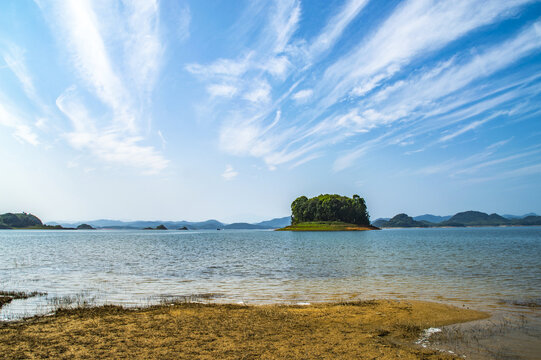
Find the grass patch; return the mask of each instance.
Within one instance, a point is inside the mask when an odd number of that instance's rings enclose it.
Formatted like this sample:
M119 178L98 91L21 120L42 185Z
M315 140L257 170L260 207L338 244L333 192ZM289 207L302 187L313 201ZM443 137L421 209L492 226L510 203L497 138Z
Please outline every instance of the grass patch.
M305 222L288 226L276 230L279 231L355 231L374 230L378 230L379 228L370 225L368 226L359 226L359 225L342 222L334 221L318 221L316 222Z
M484 318L486 314L435 303L394 301L361 302L290 306L277 305L253 306L223 304L178 303L173 305L160 305L131 311L118 306L85 307L59 310L54 316L33 318L13 323L0 323L0 353L7 358L45 358L68 359L76 358L185 359L417 359L459 359L440 352L415 346L413 342L424 328Z

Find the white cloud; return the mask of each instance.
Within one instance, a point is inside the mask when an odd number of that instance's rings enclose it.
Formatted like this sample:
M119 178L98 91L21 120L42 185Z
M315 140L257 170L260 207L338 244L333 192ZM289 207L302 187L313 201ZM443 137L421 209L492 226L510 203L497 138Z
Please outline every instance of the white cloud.
M450 134L441 137L438 141L441 142L445 142L450 140L469 131L473 130L479 127L487 122L504 114L507 114L507 112L497 112L497 113L483 119L474 121L470 123L456 131Z
M301 13L300 5L300 1L296 0L278 0L276 2L274 11L271 13L270 24L272 31L270 36L273 38L273 46L272 48L275 53L280 53L284 51L290 39L297 28Z
M41 130L45 130L47 128L48 120L48 119L43 117L39 117L36 121L35 124L36 127Z
M472 183L478 183L497 180L512 178L525 176L532 175L541 174L541 164L535 164L533 165L525 166L513 169L508 171L502 172L498 172L496 175L477 178L471 178L466 181Z
M345 29L364 7L369 0L350 0L345 3L340 12L339 12L331 18L327 24L313 42L308 46L308 56L310 61L311 61L325 51L331 48L343 33Z
M70 89L60 96L56 102L59 109L72 123L74 130L64 135L68 142L75 148L81 150L89 151L98 158L106 162L122 165L126 165L141 169L144 174L154 174L159 172L166 168L168 164L168 160L164 159L160 153L150 146L144 146L140 144L143 140L141 137L129 135L122 128L114 127L110 127L101 129L96 126L96 122L92 118L85 107L76 96L74 89Z
M35 146L39 145L38 136L29 125L25 124L23 120L18 116L14 114L14 112L10 111L0 104L0 125L2 125L13 129L13 136L19 141L28 143Z
M256 87L250 90L244 95L244 99L255 103L262 102L268 102L270 99L270 93L271 89L270 85L266 82L261 82L257 84L256 83Z
M235 86L224 84L212 84L207 87L207 91L211 96L216 97L227 97L231 98L232 97L237 93L237 89Z
M159 130L158 129L157 133L161 141L162 145L162 149L165 149L167 142L164 137L161 131Z
M26 95L32 100L36 100L37 98L35 87L31 76L26 66L24 57L24 53L23 49L15 45L12 44L7 47L7 51L3 53L3 58L5 62L8 67L15 75L21 84Z
M530 0L491 2L463 0L452 2L416 0L402 2L392 9L390 16L368 31L348 53L342 55L323 71L309 69L321 61L340 39L368 2L364 0L349 0L328 19L321 31L309 41L297 36L301 12L299 1L282 0L271 6L260 5L256 14L269 14L266 22L260 16L249 24L261 22L263 26L251 32L257 34L253 44L244 45L245 54L235 59L219 59L207 65L192 64L186 68L208 84L234 84L238 97L230 96L215 113L221 113L220 149L233 155L247 155L262 158L270 168L290 161L303 162L298 158L309 158L313 152L349 139L349 143L359 142L363 133L378 131L385 126L389 130L385 135L356 146L336 160L334 167L338 171L351 165L372 147L379 146L421 144L415 137L427 132L468 120L459 111L473 102L472 98L458 92L478 81L490 76L536 50L540 39L536 32L537 24L511 39L488 49L469 49L435 65L428 61L392 83L396 75L421 58L428 58L471 31L511 16ZM479 114L517 98L516 93L490 99L477 98ZM290 101L309 104L302 113L290 115ZM287 109L279 123L272 122L273 114L280 109ZM483 125L472 118L472 124L462 127L463 133ZM449 105L447 114L430 114ZM256 88L260 82L266 82L270 88ZM412 138L403 139L404 131ZM452 116L447 123L443 116ZM245 104L242 99L256 104Z
M191 12L189 7L186 3L180 10L178 16L178 34L180 41L184 41L188 39L190 35Z
M126 9L126 14L127 30L124 35L125 52L124 57L127 61L130 75L139 89L144 94L152 89L161 64L161 59L163 51L163 47L161 43L159 31L159 10L156 0L123 0L123 4Z
M82 151L87 151L100 160L110 163L121 164L138 168L145 173L157 173L165 168L169 162L153 147L142 145L144 138L139 135L141 122L146 119L149 129L151 118L144 115L151 99L151 92L161 67L164 49L161 39L159 17L159 3L155 0L139 0L131 1L123 0L119 3L82 1L71 2L37 3L47 18L60 43L64 46L75 71L83 86L87 90L104 104L106 108L94 107L100 109L99 114L91 114L84 104L93 100L86 101L77 93L75 85L69 88L56 100L56 105L70 121L73 129L64 135L71 146Z
M387 124L416 115L417 109L422 109L420 117L425 121L418 120L412 130L416 136L470 119L510 101L536 92L523 86L515 89L511 85L508 89L495 91L499 95L490 97L491 93L485 86L474 90L475 96L489 96L485 99L475 99L466 91L452 98L450 103L444 105L443 99L481 78L485 78L510 65L541 47L541 37L536 34L540 23L535 23L522 31L514 37L476 54L467 61L460 63L453 58L406 80L401 80L380 90L362 101L359 108L374 107L371 111L379 116L371 117L371 121L364 117L345 117L343 121L321 122L316 129L323 132L342 131L344 127L353 131L368 129ZM475 120L458 130L441 138L439 142L447 141L478 127L503 113L499 112L483 120ZM366 152L366 145L359 146L364 150L359 152L352 150L352 155L340 160L340 164L353 164L353 159ZM388 144L397 144L401 141L389 141ZM335 169L343 169L348 166L335 166ZM406 122L402 127L408 127Z
M211 78L217 76L237 77L244 74L250 68L253 56L253 52L249 52L237 60L225 59L219 59L209 65L193 64L186 65L186 70L196 75L200 75L204 77Z
M521 159L530 156L540 154L541 150L537 149L538 150L528 151L508 156L502 157L487 161L481 162L475 165L466 167L458 170L455 173L455 175L458 175L466 173L472 173L476 172L481 169L492 166L501 164L506 162L510 162L515 163L517 159Z
M292 95L292 98L298 102L300 103L305 102L310 98L311 98L313 94L313 90L311 89L303 89L305 90L301 90Z
M226 165L226 169L225 170L222 174L221 176L226 180L229 180L227 181L234 179L238 174L239 173L235 171L231 165Z
M79 163L75 161L68 161L66 165L68 169L77 168L79 165Z
M438 49L476 28L491 23L499 18L511 15L511 11L528 1L485 2L481 1L468 1L464 0L449 2L436 2L421 0L414 0L402 3L372 36L347 55L337 61L326 70L324 77L317 90L325 94L321 104L322 109L328 108L361 83L369 84L374 83L374 79L380 80L390 77L415 58L421 55ZM333 89L327 93L325 89Z
M136 126L134 115L131 110L131 98L121 79L114 70L103 39L100 33L98 19L90 1L86 0L70 1L55 6L53 16L60 25L62 30L59 36L66 39L66 48L70 54L74 65L80 76L103 102L112 108L115 114L114 119L125 128L134 131Z
M276 77L283 77L286 73L291 65L290 62L286 56L277 56L271 58L266 62L261 65L260 64L260 68L268 72L272 75Z

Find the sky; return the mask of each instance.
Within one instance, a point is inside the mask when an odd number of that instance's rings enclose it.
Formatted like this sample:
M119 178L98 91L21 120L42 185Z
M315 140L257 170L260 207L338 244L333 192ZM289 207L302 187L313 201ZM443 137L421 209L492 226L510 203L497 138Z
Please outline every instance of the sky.
M446 215L470 209L505 214L541 212L541 2L520 0L387 1L365 0L188 1L180 0L89 1L4 0L0 6L0 213L28 211L47 221L70 221L106 218L124 220L183 220L258 221L290 215L290 204L296 197L332 193L364 196L372 219L406 213L413 216L427 213Z

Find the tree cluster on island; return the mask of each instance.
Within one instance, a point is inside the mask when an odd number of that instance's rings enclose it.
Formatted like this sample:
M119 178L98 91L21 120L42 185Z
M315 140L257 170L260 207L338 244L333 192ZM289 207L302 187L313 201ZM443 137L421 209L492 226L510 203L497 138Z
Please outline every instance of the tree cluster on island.
M305 196L298 197L291 205L292 215L291 219L293 225L304 222L323 221L338 221L358 225L370 225L369 215L367 209L366 204L364 199L357 195L353 195L352 198L339 195L323 194L309 199Z
M279 230L310 231L323 231L362 230L375 229L370 224L370 220L365 201L361 196L353 195L350 199L349 197L335 194L322 194L309 199L305 196L301 196L294 200L291 205L291 225Z

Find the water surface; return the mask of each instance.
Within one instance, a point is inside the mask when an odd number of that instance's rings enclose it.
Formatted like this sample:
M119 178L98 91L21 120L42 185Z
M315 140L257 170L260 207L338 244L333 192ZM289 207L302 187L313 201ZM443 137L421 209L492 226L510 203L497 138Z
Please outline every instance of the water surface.
M96 303L111 303L127 305L144 305L157 302L161 297L214 294L212 301L222 302L267 303L288 303L377 298L420 299L445 302L507 314L526 313L531 324L539 320L538 307L520 305L541 305L541 227L510 227L504 228L405 229L357 232L197 231L22 231L14 230L0 231L0 290L36 291L49 293L44 297L14 302L0 311L0 319L12 319L50 310L51 299L66 296L77 296L91 299Z

